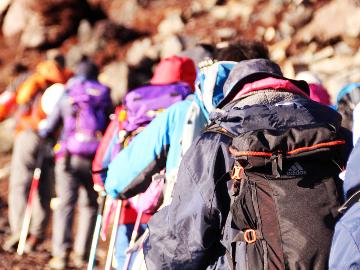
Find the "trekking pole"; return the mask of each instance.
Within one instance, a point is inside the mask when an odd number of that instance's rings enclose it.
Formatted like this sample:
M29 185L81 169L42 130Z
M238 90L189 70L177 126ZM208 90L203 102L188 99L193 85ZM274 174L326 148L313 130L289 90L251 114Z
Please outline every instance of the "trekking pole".
M102 192L99 192L99 204L98 208L96 221L92 241L91 248L90 250L88 263L87 270L93 270L95 264L96 256L96 251L100 234L102 220L104 207L105 204L106 194L104 191L100 191Z
M140 225L141 219L143 212L144 211L139 211L135 224L134 229L132 233L131 239L129 245L130 249L135 243L136 239L137 238ZM126 255L126 259L123 268L123 270L128 270L128 269L130 262L132 254L132 252L128 252Z
M133 245L126 250L126 253L133 252L134 252L138 250L142 249L144 243L147 238L148 238L149 234L149 230L147 227L146 229L142 235L137 239Z
M104 269L106 270L110 270L112 266L113 255L116 241L117 232L119 223L120 215L121 215L122 201L118 199L116 209L113 226L108 250L107 255L105 267Z
M36 168L35 168L29 193L23 221L22 229L21 230L20 237L18 245L17 252L18 255L22 255L24 252L27 237L29 229L30 223L33 207L33 200L37 190L38 190L38 187L41 174L41 168L43 161L44 154L42 149L40 147L36 162Z
M100 235L101 239L105 242L107 238L107 232L109 227L110 221L110 217L114 211L113 201L109 195L107 195L106 199L103 213L103 217ZM116 209L116 206L115 207Z

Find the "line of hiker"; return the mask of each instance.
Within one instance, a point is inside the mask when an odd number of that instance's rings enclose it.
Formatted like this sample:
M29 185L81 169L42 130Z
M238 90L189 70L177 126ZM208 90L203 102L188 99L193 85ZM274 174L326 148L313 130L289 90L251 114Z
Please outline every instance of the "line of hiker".
M99 69L89 58L83 56L74 73L66 69L64 58L60 55L40 63L33 74L20 66L18 79L0 97L0 120L15 114L17 123L9 184L9 221L11 233L1 248L7 252L30 253L44 241L51 210L50 201L53 207L51 258L47 266L52 269L82 268L95 269L99 238L109 242L105 269L141 270L174 269L250 269L356 269L360 267L359 234L357 230L357 202L360 195L356 164L358 155L360 83L349 83L339 93L336 106L332 106L329 95L317 75L307 71L299 73L295 79L286 78L277 64L270 60L267 48L258 41L240 40L222 48L206 44L161 60L155 69L152 79L139 88L129 90L121 104L112 104L109 88L98 81ZM78 224L76 234L72 230L75 218Z

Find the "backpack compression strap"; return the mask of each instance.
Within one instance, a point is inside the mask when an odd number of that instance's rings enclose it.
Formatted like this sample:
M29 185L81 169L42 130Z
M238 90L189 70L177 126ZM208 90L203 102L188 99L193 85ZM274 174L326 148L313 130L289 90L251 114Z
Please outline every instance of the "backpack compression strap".
M360 202L360 189L353 194L353 195L349 197L346 201L338 210L339 213L344 214L345 214L346 211L352 207L355 203Z

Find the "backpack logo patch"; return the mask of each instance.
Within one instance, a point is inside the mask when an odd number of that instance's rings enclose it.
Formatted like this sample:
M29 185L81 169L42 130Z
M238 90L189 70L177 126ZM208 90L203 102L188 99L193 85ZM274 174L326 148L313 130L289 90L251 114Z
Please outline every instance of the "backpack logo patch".
M102 94L101 91L97 90L99 89L91 88L87 88L86 90L87 94L91 95L92 96L100 96Z
M307 173L301 165L297 162L295 162L288 170L286 173L286 175L291 176L295 176L306 175Z

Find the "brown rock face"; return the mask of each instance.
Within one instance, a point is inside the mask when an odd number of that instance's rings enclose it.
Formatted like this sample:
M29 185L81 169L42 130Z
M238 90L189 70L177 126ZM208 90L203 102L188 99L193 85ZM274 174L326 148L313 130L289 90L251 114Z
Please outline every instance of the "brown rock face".
M357 38L360 33L360 5L353 0L334 0L329 3L318 10L314 16L313 20L298 32L297 39L307 42L314 39L324 42L340 37L344 38L348 37L353 38Z
M10 37L19 34L21 35L21 45L28 48L33 48L51 46L57 45L71 34L76 32L80 20L85 16L89 9L86 2L78 0L14 0L5 17L3 27L3 32L6 37Z

